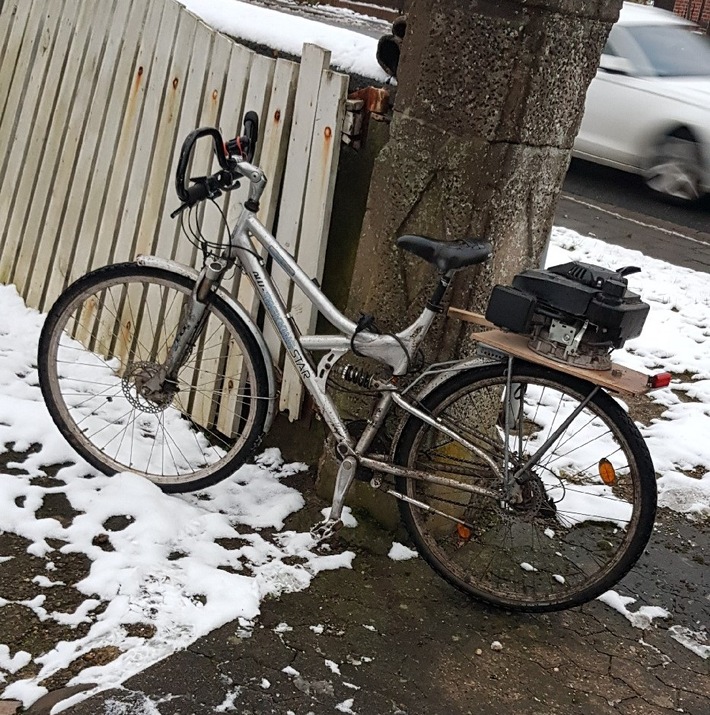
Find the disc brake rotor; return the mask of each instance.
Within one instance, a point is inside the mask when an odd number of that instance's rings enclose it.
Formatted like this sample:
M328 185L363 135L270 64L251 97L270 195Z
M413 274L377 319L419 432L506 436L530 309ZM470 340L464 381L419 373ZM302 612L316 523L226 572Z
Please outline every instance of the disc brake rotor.
M137 362L128 366L124 373L122 380L122 389L125 397L134 408L147 413L158 413L166 410L173 400L176 390L166 389L165 383L161 384L163 389L158 391L149 389L147 383L155 377L159 376L162 366L155 363L143 362Z

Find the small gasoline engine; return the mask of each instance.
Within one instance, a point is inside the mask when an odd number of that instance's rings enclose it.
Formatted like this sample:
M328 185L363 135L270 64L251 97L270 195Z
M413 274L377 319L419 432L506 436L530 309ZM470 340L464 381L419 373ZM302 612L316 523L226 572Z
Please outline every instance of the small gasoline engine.
M610 352L623 346L626 341L640 334L649 311L649 305L640 300L638 295L628 290L627 276L640 270L634 267L627 267L614 271L581 262L576 261L544 269L528 269L515 276L511 286L496 285L491 294L486 313L487 320L499 327L528 336L530 349L549 358L587 369L606 370L611 368Z

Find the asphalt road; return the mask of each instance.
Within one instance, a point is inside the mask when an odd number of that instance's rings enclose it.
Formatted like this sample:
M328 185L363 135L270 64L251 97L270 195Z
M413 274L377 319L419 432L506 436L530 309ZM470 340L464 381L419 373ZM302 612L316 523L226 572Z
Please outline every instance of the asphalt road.
M656 199L649 194L638 177L574 159L567 175L557 209L555 223L577 231L584 235L591 235L614 244L641 251L646 255L696 270L710 272L710 200L706 200L693 207L672 206Z

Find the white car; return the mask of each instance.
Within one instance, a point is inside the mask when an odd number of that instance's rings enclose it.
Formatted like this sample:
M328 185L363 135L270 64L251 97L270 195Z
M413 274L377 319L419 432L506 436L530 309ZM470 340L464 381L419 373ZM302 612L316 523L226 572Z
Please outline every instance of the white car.
M710 192L710 38L700 32L696 25L672 13L648 6L625 2L618 21L612 28L596 75L588 89L583 120L572 151L574 156L641 175L650 189L667 199L679 202L691 202Z

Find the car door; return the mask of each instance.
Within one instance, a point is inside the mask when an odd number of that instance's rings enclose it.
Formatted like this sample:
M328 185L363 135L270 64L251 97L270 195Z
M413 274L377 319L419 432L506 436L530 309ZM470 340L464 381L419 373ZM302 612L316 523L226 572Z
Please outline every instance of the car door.
M643 164L642 137L646 136L646 130L655 120L658 109L658 98L654 91L652 78L639 76L639 68L633 51L623 52L629 43L625 41L623 27L615 26L610 36L601 58L599 68L587 91L584 115L574 148L577 155L624 168L633 167L639 169Z
M584 116L575 147L576 152L609 163L638 168L642 166L642 152L639 139L646 134L645 127L652 118L657 108L652 87L648 79L608 73L600 69L588 90Z

